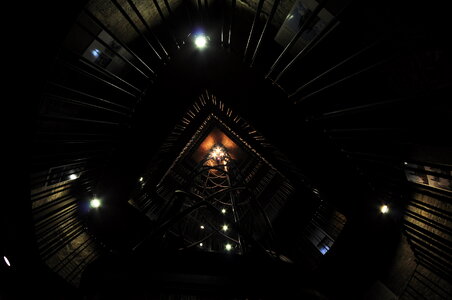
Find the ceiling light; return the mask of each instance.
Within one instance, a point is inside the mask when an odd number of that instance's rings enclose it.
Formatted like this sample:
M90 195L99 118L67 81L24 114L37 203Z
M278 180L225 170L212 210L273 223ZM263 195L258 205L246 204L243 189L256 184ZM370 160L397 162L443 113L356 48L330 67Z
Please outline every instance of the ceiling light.
M195 39L195 41L194 42L197 48L202 49L206 47L207 43L207 38L203 35L198 35Z
M222 229L223 231L227 231L228 230L228 226L227 225L223 225Z
M97 57L95 58L99 57L100 53L100 50L99 49L95 49L91 51L91 54L95 57Z
M386 205L382 205L380 208L381 213L385 214L389 212L389 207Z
M7 257L5 255L3 258L7 266L10 267L11 265Z
M69 177L70 180L74 180L78 178L79 177L75 174L70 174Z
M232 245L228 243L228 244L225 245L225 249L228 251L230 251L232 249Z
M91 200L90 203L90 207L93 208L97 208L101 206L101 201L99 199L95 198Z
M221 211L224 215L226 213L226 209L223 208Z

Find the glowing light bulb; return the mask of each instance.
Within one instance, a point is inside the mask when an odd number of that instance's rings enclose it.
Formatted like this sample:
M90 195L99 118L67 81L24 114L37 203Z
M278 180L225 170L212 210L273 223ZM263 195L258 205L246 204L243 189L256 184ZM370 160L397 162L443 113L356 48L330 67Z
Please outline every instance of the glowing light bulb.
M205 36L204 35L200 35L196 37L194 42L195 42L196 47L200 49L201 49L205 48L207 44L207 40Z
M141 182L143 182L144 178L142 177L140 177L139 180Z
M11 265L7 257L5 256L3 257L4 261L9 268Z
M100 50L99 49L95 49L91 51L91 54L95 57L97 57L95 58L99 57L100 53Z
M228 251L230 251L232 249L232 245L228 243L228 244L225 245L225 249Z
M101 206L101 201L99 199L95 198L91 200L90 203L90 207L93 208L97 208Z
M381 213L385 214L389 212L389 207L386 205L382 205L380 209Z
M70 180L74 180L78 178L79 177L75 174L70 174L69 177Z
M201 224L200 229L204 229L205 228L203 224L202 226Z
M224 215L226 213L226 209L223 208L221 211Z
M222 229L223 231L227 231L228 230L228 226L227 225L223 225Z
M202 242L198 244L200 245L198 246L203 247L203 243Z

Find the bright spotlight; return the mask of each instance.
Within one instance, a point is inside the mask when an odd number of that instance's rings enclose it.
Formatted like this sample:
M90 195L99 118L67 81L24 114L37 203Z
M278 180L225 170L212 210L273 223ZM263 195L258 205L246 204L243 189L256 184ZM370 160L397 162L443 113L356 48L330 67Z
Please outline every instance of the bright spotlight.
M386 205L382 205L380 209L381 213L385 214L389 212L389 207Z
M196 47L200 49L205 48L207 44L207 40L205 36L204 35L200 35L196 37L194 42L195 42Z
M225 214L226 213L226 209L223 208L221 211L221 213Z
M101 201L99 199L95 198L91 200L90 203L90 207L93 208L97 208L101 206Z
M225 245L225 249L228 251L230 251L232 249L232 245L228 243L228 244Z
M11 265L7 257L5 256L3 257L4 261L9 268Z
M200 245L198 246L203 247L203 243L202 242L198 244Z
M91 53L95 58L96 56L96 58L100 56L101 51L99 49L95 49L91 51Z
M227 231L228 230L228 226L227 225L223 225L222 229L223 231Z
M204 225L201 225L200 228L203 229L205 228Z
M78 178L79 177L75 174L70 174L69 177L70 180L74 180Z

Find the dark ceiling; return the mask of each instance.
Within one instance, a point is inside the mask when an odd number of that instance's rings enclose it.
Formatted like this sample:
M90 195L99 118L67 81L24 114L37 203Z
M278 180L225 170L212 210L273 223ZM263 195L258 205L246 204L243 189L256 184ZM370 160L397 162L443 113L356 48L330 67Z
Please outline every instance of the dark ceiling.
M6 278L5 297L22 298L16 287L27 286L50 299L81 299L83 294L97 292L106 298L127 289L141 299L164 299L161 293L197 294L198 299L241 299L249 295L255 299L281 299L295 294L302 299L348 299L353 298L390 299L386 290L399 297L445 299L451 295L451 206L452 146L450 136L452 67L450 41L450 19L444 6L434 2L323 1L326 9L337 18L331 31L322 31L308 46L290 51L275 39L295 1L98 1L80 3L53 1L26 6L31 15L16 18L9 45L19 57L8 63L12 91L4 96L17 105L5 111L11 128L11 163L9 189L16 192L2 201L3 253L12 260L13 268L2 265L2 274ZM253 192L273 169L281 176L256 199L265 205L265 213L273 216L269 232L251 240L250 255L228 255L206 252L178 251L184 237L158 232L176 212L176 208L158 213L156 202L172 203L157 184L169 169L181 175L188 162L170 168L186 144L196 149L202 141L190 143L207 115L213 113L224 123L218 127L248 155L240 164L245 173L257 169L247 188ZM121 69L113 71L87 60L85 53L102 30L85 11L89 10L121 43L127 62L121 61ZM325 255L310 244L308 230L318 216L328 216L326 224L338 224L331 216L342 216L347 224L333 237L334 247ZM212 100L184 125L199 98L219 100L244 122L237 122ZM75 170L83 175L73 183L48 182L53 169L67 176ZM192 37L200 28L210 37L208 47L201 51L193 46ZM271 200L286 184L295 187L278 207ZM105 206L97 211L88 211L87 202L94 195L102 197ZM439 285L428 290L411 280L419 274ZM171 191L187 188L170 177L164 188ZM273 261L267 254L274 251L291 260L291 264ZM251 234L266 227L264 220L245 226ZM430 176L449 183L449 188L432 184ZM392 207L389 215L379 213L382 203ZM134 11L133 3L147 22L146 26ZM386 286L375 291L376 282ZM129 22L120 11L133 17ZM145 177L145 188L137 180ZM279 243L272 244L271 233ZM68 164L71 169L56 168ZM422 182L408 175L426 179ZM94 32L88 35L83 26Z

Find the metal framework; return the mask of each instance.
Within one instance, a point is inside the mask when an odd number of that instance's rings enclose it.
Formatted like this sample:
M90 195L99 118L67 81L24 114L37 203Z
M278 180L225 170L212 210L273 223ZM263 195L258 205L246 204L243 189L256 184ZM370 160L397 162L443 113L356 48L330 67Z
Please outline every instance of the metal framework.
M73 188L77 187L91 194L95 192L97 183L102 174L110 149L123 141L130 127L131 118L137 105L152 86L161 68L172 59L180 47L187 45L188 37L197 21L206 22L209 10L215 6L197 1L198 11L193 12L188 1L183 1L187 14L187 22L179 24L183 29L173 27L177 9L166 0L162 8L156 0L148 1L150 6L155 7L170 38L165 41L154 32L146 15L133 1L113 1L111 6L139 37L135 42L123 41L124 37L96 11L86 8L76 23L81 35L104 48L122 67L117 71L75 49L63 47L55 64L55 72L49 77L41 103L35 134L35 152L32 157L31 196L36 234L42 257L50 264L52 269L62 274L75 285L83 267L101 253L103 247L88 235L83 223L77 221L77 211L82 209L76 200ZM359 104L342 103L336 98L332 106L325 102L332 97L317 97L345 83L353 83L363 75L379 71L388 61L371 58L378 63L369 64L369 60L361 59L361 55L374 50L374 43L350 54L319 75L314 75L294 89L285 85L282 79L303 73L294 64L306 61L309 53L333 36L341 26L342 11L347 10L347 6L304 48L297 53L291 53L292 48L325 6L327 1L320 2L274 61L263 62L267 78L294 93L286 93L289 99L297 102L306 116L310 126L330 138L351 162L368 171L363 177L368 179L369 183L382 181L385 186L406 184L402 162L406 160L406 144L432 142L429 135L421 135L409 125L417 122L424 108L436 105L441 111L442 92L450 86L423 82L426 88L415 97L409 96L395 99L362 97ZM243 244L244 231L232 230L234 226L240 227L240 221L243 216L239 214L235 188L240 187L233 159L223 165L207 156L197 169L192 193L210 202L201 206L217 212L217 219L222 217L221 208L226 207L231 214L231 229L225 233L219 224L211 224L216 231L191 242L190 246L207 246L213 236L220 236L224 241L234 239L238 251L245 251ZM239 55L256 68L260 62L257 58L270 39L269 29L282 1L274 0L269 14L262 29L258 26L264 1L259 0L246 42L242 45L237 37L243 28L237 21L237 2L224 0L222 4L222 19L218 26L218 37L211 37L212 42ZM420 261L429 269L446 278L450 271L450 263L444 264L444 260L450 259L450 243L436 236L432 238L415 225L414 219L433 227L438 225L421 217L426 212L437 212L425 205L412 201L409 206L422 205L423 212L407 211L407 234L418 244L412 243ZM359 149L363 140L373 145L385 141L395 154L389 156L376 150ZM412 119L407 118L405 127L400 126L400 116L406 114L401 104L416 105L417 112ZM352 62L358 64L357 71L334 78L330 75L340 68L346 67ZM450 202L450 192L432 190L441 198ZM415 64L424 57L411 56L401 63ZM311 97L316 97L320 110L309 110ZM323 80L327 81L312 92L307 89ZM429 258L429 252L441 251L438 259ZM350 116L357 117L352 125L343 121ZM421 90L419 81L412 80L413 89ZM384 49L389 48L390 42L386 41L377 45ZM420 71L413 70L414 78L422 78ZM50 183L48 178L52 175L61 181ZM448 220L448 212L440 211L441 217ZM67 178L75 172L78 176L75 181ZM446 234L450 234L450 228L439 227ZM379 115L369 118L369 113L378 111ZM143 197L147 209L153 205ZM395 175L393 179L385 174L389 172ZM71 249L65 253L63 248ZM224 249L217 245L215 249Z
M238 180L239 176L234 161L229 154L227 149L222 145L215 145L198 165L194 171L193 182L191 192L205 199L209 199L209 202L224 215L228 214L232 214L232 219L235 225L239 227L239 217L237 211L236 187L243 186ZM241 240L239 232L232 233L228 224L219 224L214 221L205 219L207 225L213 229L216 234L224 237L227 241L231 241L235 244L224 243L224 245L231 245L227 247L236 248L240 253L242 250ZM217 243L203 237L203 247L214 249L218 247Z

